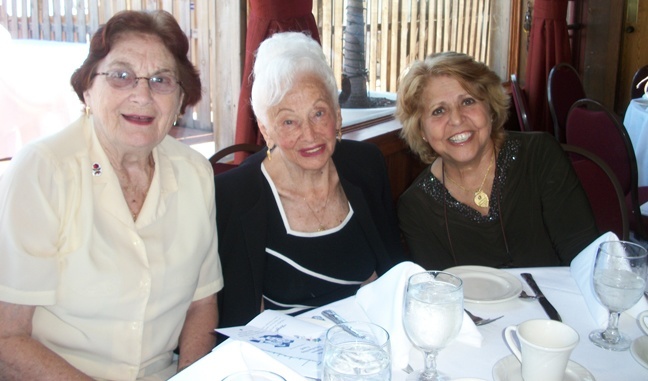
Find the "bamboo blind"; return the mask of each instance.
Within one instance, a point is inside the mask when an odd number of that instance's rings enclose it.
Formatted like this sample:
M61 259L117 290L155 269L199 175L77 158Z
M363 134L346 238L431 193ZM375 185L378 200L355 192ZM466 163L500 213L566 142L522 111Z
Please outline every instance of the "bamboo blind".
M490 15L491 9L489 0L365 0L366 43L365 58L368 72L369 90L395 92L399 76L415 60L420 60L432 53L446 51L454 51L466 53L485 63L489 64ZM313 0L313 13L320 29L322 45L337 78L341 78L342 70L342 52L345 15L346 11L343 0Z
M216 43L234 50L228 43L225 29L232 31L245 30L239 27L238 20L224 18L231 25L216 25L217 9L242 7L246 0L236 3L230 0L216 6L216 0L128 0L92 1L71 0L0 0L0 24L6 28L14 39L36 39L85 43L95 30L116 12L126 9L143 10L163 9L173 14L191 41L190 58L200 71L203 85L203 100L187 113L194 116L184 121L189 127L212 129L213 121L228 126L235 125L235 106L236 94L228 94L225 106L221 104L223 91L231 91L231 84L222 84L215 70L221 66L216 61ZM368 89L374 91L395 92L399 76L413 60L422 59L431 53L452 50L466 53L489 65L489 53L491 0L365 0L364 16L366 24L365 57L368 74ZM320 29L322 45L337 78L341 79L343 60L343 38L346 15L346 0L313 0L313 13ZM240 63L241 53L233 51L232 55ZM230 134L223 140L231 140Z

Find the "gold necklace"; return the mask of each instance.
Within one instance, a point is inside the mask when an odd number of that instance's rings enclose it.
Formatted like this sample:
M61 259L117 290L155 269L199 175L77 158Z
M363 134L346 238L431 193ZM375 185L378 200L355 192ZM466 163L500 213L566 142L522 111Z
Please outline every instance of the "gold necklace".
M480 186L478 190L474 192L474 197L473 201L478 207L487 208L489 207L489 198L487 194L483 191L483 187L487 178L494 161L495 154L493 154L486 172ZM468 190L448 176L443 167L444 174L452 183L456 185L464 191L470 193Z
M330 187L328 187L327 192L327 194L324 206L316 212L317 211L314 211L310 204L307 202L305 197L303 197L303 200L313 215L317 220L319 224L319 227L317 231L320 232L326 230L326 229L320 218L318 217L318 213L326 209L329 200L330 192Z

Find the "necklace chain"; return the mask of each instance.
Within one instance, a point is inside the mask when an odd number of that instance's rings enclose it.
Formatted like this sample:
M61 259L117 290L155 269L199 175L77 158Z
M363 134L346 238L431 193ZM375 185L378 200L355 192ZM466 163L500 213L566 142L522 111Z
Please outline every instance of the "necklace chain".
M318 231L320 232L325 230L326 229L322 221L318 215L318 213L322 211L322 210L326 210L326 208L328 204L330 193L330 185L327 190L327 193L325 203L323 207L316 212L311 206L306 199L306 197L303 197L303 200L313 215L317 220L319 224Z
M480 186L474 193L474 198L473 200L476 205L480 207L487 208L489 207L489 198L487 194L483 191L483 187L487 178L494 161L495 154L493 154L486 172L483 178ZM443 167L443 171L445 175L445 177L449 179L452 183L456 185L464 191L468 193L471 192L462 186L456 182L450 177L449 177L445 171L445 167Z

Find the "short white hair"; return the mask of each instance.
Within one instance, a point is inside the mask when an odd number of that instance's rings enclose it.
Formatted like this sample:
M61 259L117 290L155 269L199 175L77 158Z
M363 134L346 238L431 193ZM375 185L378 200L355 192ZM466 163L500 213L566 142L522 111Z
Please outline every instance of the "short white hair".
M251 104L255 115L262 124L268 125L268 112L270 108L280 103L288 91L292 89L295 79L300 75L304 74L313 75L320 79L330 95L335 108L339 107L337 84L332 70L328 63L320 45L312 38L301 32L282 32L273 35L262 42L256 54L256 58L253 69L253 82L251 92Z

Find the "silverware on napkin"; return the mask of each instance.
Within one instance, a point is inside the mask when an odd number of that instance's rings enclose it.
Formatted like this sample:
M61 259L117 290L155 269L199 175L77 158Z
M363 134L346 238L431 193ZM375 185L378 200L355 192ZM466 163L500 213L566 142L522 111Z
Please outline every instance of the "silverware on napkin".
M563 321L557 311L544 295L540 289L530 273L522 273L521 276L528 284L536 295L537 299L538 300L550 319L559 321Z

